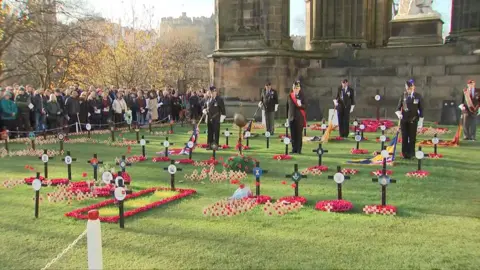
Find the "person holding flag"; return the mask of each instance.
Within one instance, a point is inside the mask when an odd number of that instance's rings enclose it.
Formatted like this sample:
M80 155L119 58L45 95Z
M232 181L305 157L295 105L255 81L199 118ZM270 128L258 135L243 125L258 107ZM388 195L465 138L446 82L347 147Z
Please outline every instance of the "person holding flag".
M400 97L396 112L395 113L400 121L400 125L402 136L402 154L405 159L410 159L415 156L415 145L416 141L417 129L423 128L423 102L422 97L419 93L415 92L415 87L411 80L406 82L404 96Z
M303 91L302 92L300 81L296 80L293 85L292 90L288 97L287 107L288 115L288 119L291 132L292 148L292 153L301 154L302 149L303 137L303 129L307 126L306 107L306 100Z
M476 85L474 80L469 80L467 83L467 87L463 91L463 96L462 101L459 107L462 111L463 123L462 122L464 133L464 140L468 140L475 141L476 129L476 125L477 117L480 105L480 93L479 89L476 89Z
M207 118L208 135L207 138L208 149L211 150L211 146L214 142L217 146L219 145L220 123L223 123L226 117L226 112L223 99L217 95L217 91L215 85L210 87L211 96L206 100L205 109L203 110L203 114L206 114Z

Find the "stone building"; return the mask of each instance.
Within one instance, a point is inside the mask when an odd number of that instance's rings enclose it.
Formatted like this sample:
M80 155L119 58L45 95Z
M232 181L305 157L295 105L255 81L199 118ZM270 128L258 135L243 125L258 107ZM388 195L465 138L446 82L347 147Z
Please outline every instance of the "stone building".
M392 0L306 0L306 51L293 51L289 30L289 0L216 0L217 39L214 53L210 57L211 81L229 98L244 100L259 100L259 90L266 80L271 80L274 88L278 89L284 101L294 79L300 78L309 101L309 119L321 119L333 105L332 100L341 80L347 77L356 91L357 101L354 117L371 117L376 114L374 97L378 92L381 96L382 115L394 117L395 107L404 90L404 84L407 79L413 78L420 93L424 96L426 105L426 120L438 122L444 99L459 102L468 78L480 81L480 56L472 54L475 48L480 48L480 11L477 6L479 0L452 0L452 24L450 36L444 44L441 34L442 20L437 16L417 16L393 19Z

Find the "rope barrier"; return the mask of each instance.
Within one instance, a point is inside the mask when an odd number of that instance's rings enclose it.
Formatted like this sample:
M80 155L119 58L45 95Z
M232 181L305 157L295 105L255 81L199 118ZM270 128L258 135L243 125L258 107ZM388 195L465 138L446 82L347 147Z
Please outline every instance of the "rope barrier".
M61 252L52 260L44 266L41 270L45 270L52 266L55 263L61 258L75 246L87 233L87 229L84 231L70 244Z

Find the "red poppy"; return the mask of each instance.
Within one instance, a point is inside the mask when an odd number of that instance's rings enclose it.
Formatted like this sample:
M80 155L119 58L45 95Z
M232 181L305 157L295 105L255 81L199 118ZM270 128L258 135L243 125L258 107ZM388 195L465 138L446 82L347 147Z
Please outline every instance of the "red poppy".
M233 179L229 182L232 184L238 184L241 182L237 179Z
M83 178L87 177L87 173L85 172L83 172L82 175Z
M245 185L243 184L241 184L239 185L240 189L246 188L245 187Z
M287 184L287 180L286 182L285 180L281 182L281 184L286 185Z
M298 186L294 183L292 183L291 186L292 188L296 188Z

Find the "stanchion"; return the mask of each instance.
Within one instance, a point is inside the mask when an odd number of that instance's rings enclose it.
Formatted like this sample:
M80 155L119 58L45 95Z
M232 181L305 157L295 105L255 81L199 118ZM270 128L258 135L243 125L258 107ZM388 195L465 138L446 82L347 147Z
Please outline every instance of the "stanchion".
M102 248L101 231L101 227L99 217L99 211L95 209L88 212L87 233L87 242L88 264L88 270L99 270L103 269Z

